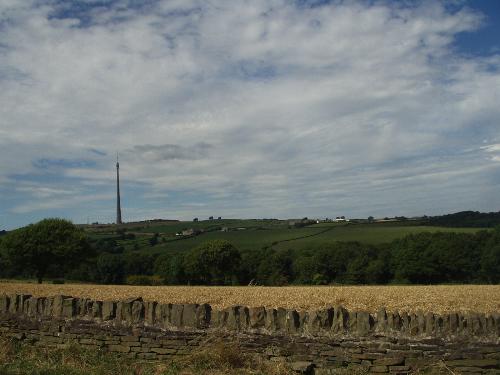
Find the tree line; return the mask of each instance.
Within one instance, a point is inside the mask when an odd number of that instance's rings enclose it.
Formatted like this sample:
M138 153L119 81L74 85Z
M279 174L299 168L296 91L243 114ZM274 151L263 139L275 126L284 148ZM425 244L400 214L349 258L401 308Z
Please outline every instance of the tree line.
M473 234L446 232L412 234L383 245L373 245L356 242L333 242L301 249L276 249L271 246L258 249L241 251L227 241L219 240L209 241L186 252L151 254L132 250L124 251L113 238L95 241L90 240L84 232L65 220L57 219L47 219L36 224L10 232L0 238L0 278L35 278L40 282L43 278L60 279L108 284L222 285L293 285L372 284L500 283L500 227L489 231L479 231Z

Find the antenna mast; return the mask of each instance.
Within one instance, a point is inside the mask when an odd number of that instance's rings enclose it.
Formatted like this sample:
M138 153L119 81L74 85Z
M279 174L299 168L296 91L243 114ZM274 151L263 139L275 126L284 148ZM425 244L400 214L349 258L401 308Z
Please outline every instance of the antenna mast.
M119 173L119 167L118 152L117 154L116 168L117 176L117 204L116 211L117 209L116 216L116 224L122 224L121 211L120 192Z

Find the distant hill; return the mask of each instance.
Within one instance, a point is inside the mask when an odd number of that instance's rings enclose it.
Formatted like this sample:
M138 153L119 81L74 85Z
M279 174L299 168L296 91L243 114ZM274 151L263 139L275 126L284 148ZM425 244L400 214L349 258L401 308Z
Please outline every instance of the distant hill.
M429 225L451 227L494 227L500 225L500 212L495 212L483 213L476 211L464 211L440 216L436 216L427 218Z

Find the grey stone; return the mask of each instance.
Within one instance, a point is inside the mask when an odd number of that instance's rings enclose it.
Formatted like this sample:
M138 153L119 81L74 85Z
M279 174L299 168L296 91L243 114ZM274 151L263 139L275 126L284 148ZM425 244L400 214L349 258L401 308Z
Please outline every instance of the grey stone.
M131 298L121 301L117 303L116 314L116 319L120 321L129 323L129 324L133 323L136 316L133 316L133 306L134 302L140 302L142 306L142 297L136 298ZM135 314L142 309L136 305Z
M331 330L336 333L340 333L344 332L347 328L348 313L347 312L342 306L335 306L333 312L332 326Z
M290 366L292 370L302 374L307 374L305 375L313 374L314 369L314 365L310 362L302 361L291 362Z
M249 327L253 329L264 328L266 324L266 311L264 307L251 307L253 308L249 308Z
M426 331L426 320L423 312L422 311L418 311L417 314L417 320L418 330L418 334L424 334Z
M356 332L361 335L364 336L368 335L372 328L374 324L373 317L367 312L361 311L356 313Z
M284 331L286 330L286 324L287 310L283 308L278 308L276 311L276 326L277 330Z
M154 325L155 323L155 316L157 304L157 302L145 302L145 323L149 325Z
M166 328L170 326L170 318L172 305L170 304L159 304L156 306L155 313L155 324L156 324L162 327Z
M456 333L459 326L459 321L458 314L454 313L450 313L448 316L448 322L449 332L453 334Z
M265 328L270 332L274 332L278 329L277 326L277 310L273 308L267 308L266 311L265 320L266 318L265 324Z
M213 313L213 318L211 322L211 326L220 328L224 328L226 325L228 317L228 313L227 310L215 310Z
M183 323L183 313L184 305L180 304L173 304L172 306L171 304L170 319L169 321L172 327L182 327Z
M0 294L0 314L8 313L10 300L9 298L6 294L2 294L1 296Z
M211 322L211 314L212 310L210 305L208 304L202 304L197 306L196 313L196 328L200 328L200 329L209 327Z
M131 318L130 323L135 324L142 322L144 319L144 305L142 301L137 300L133 302L132 303L131 314Z
M316 333L322 330L330 330L332 325L333 315L333 309L326 309L324 310L313 310L308 312L309 318L307 323L308 327L308 331L312 333Z
M52 315L58 317L62 316L63 307L63 303L65 296L59 295L55 296L52 302Z
M102 318L102 301L92 301L92 307L90 313L93 318L100 319Z
M38 309L39 299L36 297L32 297L27 300L27 310L26 312L28 316L32 317L36 317L38 314Z
M185 304L183 305L182 320L182 325L183 327L196 328L197 326L197 311L198 305L196 304Z
M405 311L400 314L401 322L401 327L402 331L408 334L410 333L410 317L407 312L406 313Z
M388 329L394 331L400 331L402 326L402 321L400 316L398 312L393 312L395 313L389 313L387 317L387 319Z
M76 302L75 298L64 298L62 302L62 305L61 316L65 318L72 318L77 315L76 314Z
M299 333L301 328L300 323L300 318L298 312L295 310L287 310L286 321L286 329L288 333L292 334Z
M114 319L116 316L116 303L113 301L103 301L102 304L102 319L105 321Z
M375 330L378 332L383 332L387 331L388 327L388 316L386 311L385 308L381 308L377 311L376 318L376 325Z
M427 335L431 335L434 333L435 329L435 317L433 313L429 312L425 314L425 332Z
M43 311L43 316L52 316L53 314L53 309L54 301L55 297L51 296L46 298Z
M17 313L18 308L19 304L19 295L13 294L11 295L9 295L8 300L9 298L8 312L13 314Z
M418 319L416 314L410 314L409 317L409 334L415 336L413 335L417 335L419 332L419 328L418 323L419 325Z

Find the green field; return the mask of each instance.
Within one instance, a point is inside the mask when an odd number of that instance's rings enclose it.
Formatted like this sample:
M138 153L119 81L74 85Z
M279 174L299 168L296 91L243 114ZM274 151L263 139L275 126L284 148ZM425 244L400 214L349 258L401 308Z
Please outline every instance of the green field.
M481 228L457 228L426 226L404 222L374 223L320 223L298 228L290 227L288 221L278 220L230 220L226 219L194 222L150 223L126 227L126 232L135 234L135 239L118 240L118 244L122 246L127 250L138 249L149 252L159 252L170 251L175 252L188 250L208 240L220 239L227 240L241 250L261 249L266 246L278 249L294 249L312 247L320 244L338 241L356 241L369 244L387 243L410 234L422 232L463 232L474 233ZM116 237L116 228L111 226L98 231L88 228L89 234L93 239ZM176 236L177 232L190 228L202 230L200 234L193 236ZM148 242L155 232L159 234L159 240L157 245L151 246ZM229 231L221 231L225 227Z

